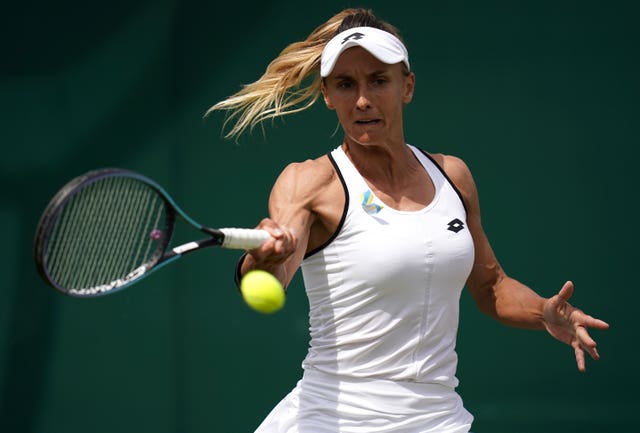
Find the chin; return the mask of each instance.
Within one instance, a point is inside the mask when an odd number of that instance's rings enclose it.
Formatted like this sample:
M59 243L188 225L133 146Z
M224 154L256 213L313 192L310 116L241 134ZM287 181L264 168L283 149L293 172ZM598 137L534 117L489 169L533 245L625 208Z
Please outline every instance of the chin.
M381 142L380 137L377 136L372 134L364 134L360 136L359 136L357 140L353 140L355 141L359 144L365 146L376 146L380 144Z

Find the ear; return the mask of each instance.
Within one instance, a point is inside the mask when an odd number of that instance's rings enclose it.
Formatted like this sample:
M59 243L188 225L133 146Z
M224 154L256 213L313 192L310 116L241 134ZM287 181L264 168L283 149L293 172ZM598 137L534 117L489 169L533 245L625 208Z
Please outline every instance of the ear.
M321 83L321 90L325 104L329 110L334 110L335 108L331 102L327 92L327 90L325 86L324 80L322 80Z
M415 86L415 74L411 71L404 79L402 100L404 104L410 103L413 97Z

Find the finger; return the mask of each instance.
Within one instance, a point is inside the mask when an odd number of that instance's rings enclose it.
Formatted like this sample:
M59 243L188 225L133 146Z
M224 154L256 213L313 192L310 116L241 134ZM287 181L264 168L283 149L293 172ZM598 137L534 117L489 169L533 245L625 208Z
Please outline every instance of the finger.
M597 345L595 341L591 338L587 331L584 327L577 327L576 334L581 347L588 352L591 357L595 360L599 360L600 356L597 350Z
M571 281L567 281L563 286L560 291L559 290L558 296L562 302L568 302L572 295L573 295L574 287L573 283Z
M296 238L294 230L285 226L282 226L274 223L273 225L267 228L271 235L277 240L281 240L287 242L294 242Z
M584 326L578 326L576 329L576 335L582 347L583 346L590 347L594 347L596 346L596 342L591 338L588 332Z
M279 239L283 237L284 233L281 228L278 227L274 225L269 225L271 226L266 226L262 228L267 231L271 236L271 237L275 239Z
M266 231L274 238L279 238L283 236L283 231L280 225L271 219L269 218L263 218L257 227L257 228L262 229Z
M602 320L596 318L583 312L583 311L579 309L575 309L572 314L576 324L579 326L582 326L596 329L605 330L609 328L609 324Z
M583 349L582 349L578 343L574 344L573 345L578 369L581 373L586 371L586 365L584 353Z
M599 319L596 319L592 317L589 317L589 319L587 323L587 326L597 329L605 330L609 328L609 324L606 322Z
M609 328L609 324L601 320L588 315L586 315L578 321L582 326L601 330L605 330Z
M280 237L274 237L273 246L273 251L277 254L281 255L286 256L294 252L297 244L297 239L295 235L295 231L287 227L280 226L279 228L281 233Z
M287 254L292 250L292 246L290 242L284 237L279 239L275 240L274 251L278 254Z

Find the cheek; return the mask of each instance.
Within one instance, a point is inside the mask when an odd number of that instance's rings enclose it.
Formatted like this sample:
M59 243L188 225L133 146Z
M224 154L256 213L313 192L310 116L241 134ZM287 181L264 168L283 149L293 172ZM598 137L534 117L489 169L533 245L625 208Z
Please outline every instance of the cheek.
M348 115L352 110L354 106L354 102L348 98L338 98L334 96L325 99L325 103L329 109L334 110L339 118L343 118Z

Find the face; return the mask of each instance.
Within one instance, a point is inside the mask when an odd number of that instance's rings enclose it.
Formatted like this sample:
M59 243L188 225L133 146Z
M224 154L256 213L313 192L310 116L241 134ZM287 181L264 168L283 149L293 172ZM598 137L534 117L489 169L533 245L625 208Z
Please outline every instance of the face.
M395 140L404 140L403 134L402 113L404 105L412 100L415 78L413 73L406 74L404 64L389 65L380 61L362 47L353 47L344 51L338 59L331 74L323 80L322 89L325 102L328 108L335 110L344 131L346 140L365 145L380 145Z

